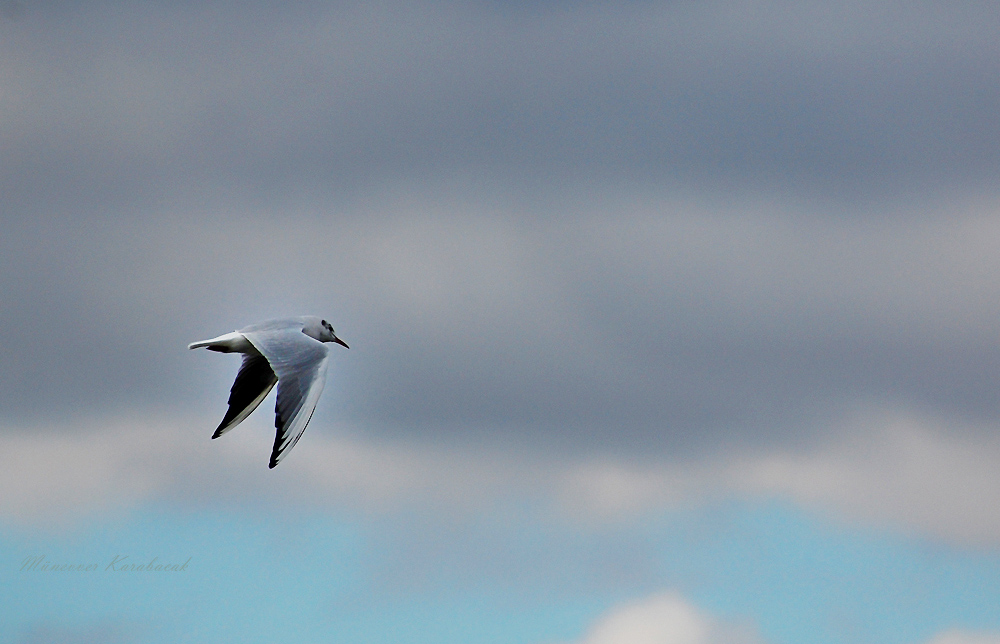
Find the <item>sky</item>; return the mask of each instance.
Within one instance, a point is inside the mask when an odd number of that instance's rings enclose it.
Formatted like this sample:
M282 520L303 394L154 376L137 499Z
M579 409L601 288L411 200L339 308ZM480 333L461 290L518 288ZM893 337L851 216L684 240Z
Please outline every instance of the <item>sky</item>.
M86 3L1 0L0 25L0 452L0 639L23 644L266 642L578 644L1000 644L1000 335L1000 84L1000 12L986 2L318 2ZM273 435L273 395L237 429L213 442L239 359L186 346L270 318L308 314L329 319L351 350L334 347L324 393L304 437L274 471L267 467Z

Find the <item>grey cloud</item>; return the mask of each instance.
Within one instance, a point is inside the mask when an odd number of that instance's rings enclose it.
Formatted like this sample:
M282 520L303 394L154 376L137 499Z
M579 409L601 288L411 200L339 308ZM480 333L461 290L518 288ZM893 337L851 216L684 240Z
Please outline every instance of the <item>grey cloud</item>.
M996 275L992 181L997 159L995 16L980 5L805 4L663 5L628 3L611 7L485 4L442 7L349 5L27 6L21 20L0 23L0 134L4 138L0 303L0 400L6 417L89 416L118 409L221 409L235 365L203 362L182 350L186 342L272 316L306 312L329 316L353 348L338 359L322 409L379 433L446 441L491 439L636 454L812 436L846 408L873 401L986 421L997 419Z
M433 350L400 347L400 358L385 362L395 382L408 384L368 399L371 415L409 427L420 420L459 428L521 426L560 442L561 449L590 444L641 451L655 445L673 450L742 437L755 441L785 440L825 425L824 418L860 403L886 402L981 419L995 419L996 350L992 329L992 261L985 250L993 227L968 217L947 223L931 222L918 231L909 224L860 224L847 230L837 222L805 223L797 218L745 212L710 222L693 214L694 207L658 203L659 214L647 217L621 212L605 202L601 221L582 234L578 226L556 227L520 241L523 278L513 298L498 297L491 308L464 293L490 293L472 274L475 258L449 257L457 273L443 290L450 298L426 302L431 308L417 335L383 334L432 345ZM409 239L410 248L433 252L416 239ZM456 243L441 234L439 245Z
M5 290L16 296L5 311L4 407L9 415L90 414L123 409L221 410L237 363L185 351L187 341L293 311L328 316L353 349L338 353L320 411L380 435L421 437L433 441L510 441L571 451L611 450L633 455L714 448L718 446L809 439L858 404L888 404L985 423L996 421L997 350L992 326L999 308L994 223L987 205L943 221L917 213L900 221L846 224L836 219L734 207L727 215L717 204L707 213L691 202L564 204L566 221L542 221L480 202L449 204L412 197L382 201L342 219L334 207L326 214L247 212L232 219L195 217L104 228L88 249L59 240L88 232L76 226L60 231L44 257L11 247ZM52 279L54 291L37 288Z
M871 3L811 4L741 3L724 7L629 3L602 7L472 6L232 6L36 9L24 20L6 25L4 134L17 153L4 182L12 195L29 172L106 200L136 193L156 200L183 191L196 196L228 190L279 201L299 192L356 196L388 181L457 177L477 183L498 182L511 190L545 192L554 185L584 181L698 184L708 189L761 189L832 195L900 193L932 187L987 185L997 167L996 87L995 16L976 4L903 8Z

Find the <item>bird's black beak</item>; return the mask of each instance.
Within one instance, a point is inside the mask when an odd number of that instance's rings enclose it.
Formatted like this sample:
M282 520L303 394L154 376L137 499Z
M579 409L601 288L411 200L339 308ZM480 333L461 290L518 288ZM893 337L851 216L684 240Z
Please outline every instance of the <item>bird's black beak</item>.
M343 346L349 349L349 347L345 342L338 338L338 337L334 336L333 342L334 342Z

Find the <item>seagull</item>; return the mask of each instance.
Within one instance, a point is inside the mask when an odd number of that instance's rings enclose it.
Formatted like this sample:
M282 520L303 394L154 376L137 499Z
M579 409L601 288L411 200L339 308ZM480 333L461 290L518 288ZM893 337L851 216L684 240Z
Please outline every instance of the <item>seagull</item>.
M268 468L274 468L301 437L313 414L325 382L330 341L349 349L347 344L337 337L331 324L315 315L267 321L210 339L189 344L188 349L204 347L212 351L243 354L243 362L231 389L228 411L212 437L217 438L235 427L252 413L277 383L278 390L275 412L276 435Z

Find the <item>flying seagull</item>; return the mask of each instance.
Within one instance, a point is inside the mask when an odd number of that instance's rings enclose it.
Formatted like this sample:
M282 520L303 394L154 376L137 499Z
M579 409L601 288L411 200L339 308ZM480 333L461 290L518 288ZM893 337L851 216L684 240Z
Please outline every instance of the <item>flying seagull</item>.
M278 391L275 413L276 436L268 468L274 468L301 437L313 414L324 385L327 367L329 348L325 343L333 342L349 348L347 344L337 337L330 323L314 315L263 322L208 340L191 343L189 349L204 347L217 352L243 354L243 362L231 390L228 411L212 437L217 438L236 426L252 413L277 383Z

